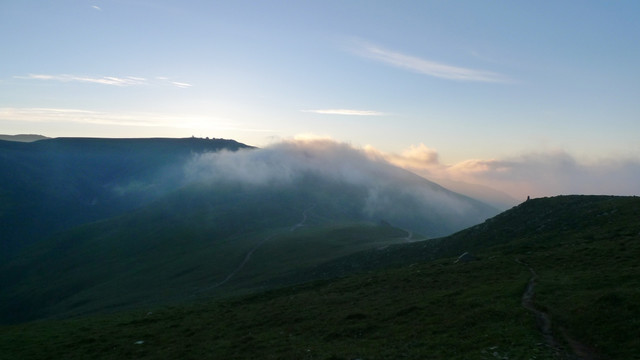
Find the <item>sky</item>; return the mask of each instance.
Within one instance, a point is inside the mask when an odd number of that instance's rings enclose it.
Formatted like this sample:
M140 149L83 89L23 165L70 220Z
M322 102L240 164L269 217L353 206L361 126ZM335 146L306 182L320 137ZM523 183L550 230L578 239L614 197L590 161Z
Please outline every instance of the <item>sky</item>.
M35 0L0 2L0 133L104 137L204 137L227 138L260 147L295 138L327 138L363 149L427 177L463 181L497 187L515 197L589 192L640 195L640 21L640 1L319 1Z

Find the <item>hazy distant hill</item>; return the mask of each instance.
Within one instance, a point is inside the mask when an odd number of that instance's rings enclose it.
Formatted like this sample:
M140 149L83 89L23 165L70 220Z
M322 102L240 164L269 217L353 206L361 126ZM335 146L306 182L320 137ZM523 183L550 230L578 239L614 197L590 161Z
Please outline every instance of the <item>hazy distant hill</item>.
M450 190L454 191L484 202L493 206L501 210L506 210L517 204L525 199L517 200L505 193L485 186L446 179L433 179L434 181Z
M54 139L28 144L0 143L10 150L4 159L6 168L17 169L11 177L3 177L9 197L4 226L22 248L0 268L4 284L2 318L25 319L185 300L193 296L216 296L273 287L316 278L314 274L302 279L289 276L301 269L364 249L448 234L477 223L497 213L495 209L476 200L457 194L418 176L384 162L377 161L348 146L334 143L288 143L266 149L243 150L243 145L231 141L192 139L149 139L127 140L88 139ZM27 247L21 235L26 233L40 240Z
M446 257L457 256L465 252L477 253L493 247L506 252L523 252L532 247L552 248L564 242L574 242L576 238L593 239L602 236L636 236L640 235L640 222L634 221L640 214L640 197L601 196L591 195L573 195L533 199L522 203L483 222L448 236L428 241L421 241L390 247L377 251L368 251L355 254L306 270L317 274L324 273L326 277L336 276L355 271L363 271Z
M40 140L48 139L48 137L40 135L31 134L27 134L9 135L0 134L0 140L10 141L25 142L32 142Z
M251 148L231 140L185 139L134 139L56 138L27 143L0 141L0 230L4 235L0 243L3 258L25 245L41 240L54 233L77 225L117 215L142 206L190 182L224 180L253 186L262 181L288 181L292 188L304 185L290 183L303 174L309 173L322 179L336 179L348 186L357 187L361 193L357 199L362 212L375 221L383 219L395 225L432 237L444 235L484 220L498 211L476 200L449 191L416 175L387 164L368 159L352 148L334 143L318 148L288 145L232 156L229 151ZM219 156L198 156L215 153L221 150L228 150Z
M182 139L108 139L86 138L55 138L28 143L7 141L0 141L0 231L3 235L0 241L0 259L20 247L45 238L51 234L75 225L115 215L124 211L139 207L175 188L181 179L183 166L194 154L222 150L235 150L249 147L231 140L186 138Z

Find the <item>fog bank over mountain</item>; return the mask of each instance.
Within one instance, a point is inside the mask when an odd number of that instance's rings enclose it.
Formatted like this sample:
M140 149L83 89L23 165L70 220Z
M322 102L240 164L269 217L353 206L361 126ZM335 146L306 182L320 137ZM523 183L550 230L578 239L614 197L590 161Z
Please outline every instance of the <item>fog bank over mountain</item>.
M328 140L293 140L279 143L262 149L231 152L224 151L197 155L185 167L186 182L199 182L212 184L229 183L238 183L253 187L296 187L307 186L307 180L311 178L343 185L350 189L361 189L362 213L374 220L387 220L398 226L403 226L415 231L429 231L428 226L420 226L421 222L425 224L442 221L452 224L451 229L475 224L498 212L484 203L450 191L417 175L393 165L382 158L347 144ZM430 218L429 222L420 219Z

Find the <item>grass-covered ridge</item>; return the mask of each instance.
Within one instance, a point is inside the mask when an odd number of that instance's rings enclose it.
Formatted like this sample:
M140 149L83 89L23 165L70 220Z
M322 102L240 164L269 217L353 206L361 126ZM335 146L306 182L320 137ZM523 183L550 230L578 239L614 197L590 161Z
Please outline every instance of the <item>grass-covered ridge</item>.
M388 225L359 221L345 207L335 208L335 202L320 201L312 192L293 193L276 188L239 191L240 186L229 185L225 187L193 186L130 214L78 227L25 249L22 256L0 266L0 277L4 286L0 298L0 321L6 323L118 310L143 306L185 302L204 297L218 297L276 287L317 278L311 275L301 279L288 276L298 270L366 249L404 242L408 232Z
M63 358L72 359L95 358L116 359L120 358L247 359L258 357L268 359L363 359L494 358L494 353L513 358L524 358L535 355L537 359L550 359L527 311L519 306L520 296L528 276L528 271L509 259L495 259L489 261L454 265L450 259L393 270L360 275L335 281L315 283L231 300L161 309L152 309L110 316L52 322L45 322L1 328L5 358ZM484 277L489 266L494 277L489 282Z
M138 311L58 321L45 321L0 328L0 353L3 358L140 358L311 359L537 359L572 358L562 354L577 351L581 358L636 359L640 350L637 333L640 316L640 272L636 258L640 251L640 199L635 197L567 196L528 201L478 226L433 242L396 245L355 254L313 267L317 269L334 269L335 275L350 266L362 270L359 274L229 299L196 302L167 308L148 307ZM537 327L533 314L522 306L522 297L531 277L529 266L537 273L534 301L536 307L550 315L554 336L564 348L560 353L549 348ZM461 250L470 250L480 260L466 263L453 263ZM279 249L264 247L266 257ZM339 231L332 233L339 244Z

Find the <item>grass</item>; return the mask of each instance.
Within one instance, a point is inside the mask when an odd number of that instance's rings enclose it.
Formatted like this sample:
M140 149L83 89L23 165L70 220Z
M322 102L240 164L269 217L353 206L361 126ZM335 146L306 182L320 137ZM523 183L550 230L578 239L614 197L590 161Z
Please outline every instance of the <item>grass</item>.
M376 224L349 222L329 226L310 211L304 225L291 231L293 225L303 220L303 212L310 205L302 203L284 211L267 196L259 201L248 199L238 212L242 217L222 205L214 206L198 199L186 202L185 209L160 207L139 211L138 216L127 216L80 227L25 251L27 255L0 267L4 291L0 295L0 314L5 322L30 320L54 316L71 316L143 306L189 301L204 296L220 297L286 285L316 278L311 274L303 278L292 278L286 275L302 268L365 249L400 242L407 232L388 226ZM239 270L248 253L252 254L249 262ZM230 274L234 274L230 280L219 286Z
M236 359L453 359L553 359L555 354L545 344L532 313L522 307L521 299L531 275L527 267L514 260L518 259L530 265L537 273L535 306L551 315L555 337L569 349L567 337L583 344L592 354L605 359L639 359L640 275L637 258L640 253L640 198L574 197L531 200L482 224L441 240L370 250L320 264L316 267L330 274L346 274L348 268L359 270L358 274L231 298L184 303L173 307L147 307L141 310L55 321L51 320L0 327L0 357L4 359L86 358L107 359L131 358ZM351 233L347 227L324 231L313 228L305 229L307 245L329 239L323 246L335 246L349 239ZM255 252L255 256L265 259L289 253L293 244L284 237ZM470 249L480 260L454 264L455 255ZM247 272L255 281L263 269L257 266Z
M533 266L539 268L540 284L537 300L554 315L558 332L563 332L588 344L596 351L613 358L625 359L640 358L637 352L640 347L640 338L635 335L640 327L640 268L638 264L638 254L640 254L640 212L636 202L635 206L620 206L618 218L629 217L629 221L589 227L575 234L567 234L560 245L551 251L548 250L528 255L528 260ZM622 223L628 225L619 227Z
M535 327L531 315L520 306L520 297L528 280L528 271L509 258L496 257L469 264L455 264L449 259L404 268L364 274L339 280L318 282L229 300L97 317L58 321L46 321L0 328L0 345L4 359L21 358L61 358L72 359L95 358L114 359L118 358L247 359L257 357L271 359L443 359L493 359L497 357L551 359ZM41 344L36 347L25 344Z

